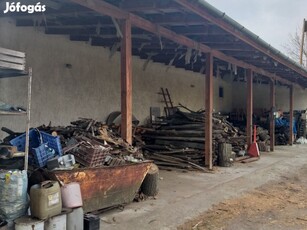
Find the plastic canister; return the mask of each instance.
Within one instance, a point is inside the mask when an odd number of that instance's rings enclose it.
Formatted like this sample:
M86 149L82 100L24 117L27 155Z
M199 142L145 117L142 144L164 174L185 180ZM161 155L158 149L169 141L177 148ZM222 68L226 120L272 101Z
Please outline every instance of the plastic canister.
M83 208L81 207L73 209L71 212L70 211L67 215L67 230L83 230L84 223L84 219L83 217L84 215Z
M46 181L39 184L33 185L30 190L30 205L31 215L40 219L46 219L60 214L62 209L62 203L59 183L56 181Z
M81 191L79 183L73 182L72 183L66 184L63 186L61 188L62 203L64 208L73 208L80 207L83 205L82 200Z
M62 214L52 217L45 221L45 225L44 229L47 230L66 230L67 222L66 224L67 218L67 217L66 213L62 213Z
M29 216L24 216L19 218L14 221L15 223L15 230L44 230L44 221L32 218Z

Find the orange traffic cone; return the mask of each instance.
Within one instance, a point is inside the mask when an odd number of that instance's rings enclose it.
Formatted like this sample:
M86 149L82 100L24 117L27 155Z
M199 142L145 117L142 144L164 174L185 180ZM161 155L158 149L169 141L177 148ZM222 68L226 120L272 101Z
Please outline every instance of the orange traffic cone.
M252 144L249 146L248 151L249 156L254 157L259 157L260 155L258 145L256 142L256 125L254 125L254 136L253 140L254 139Z

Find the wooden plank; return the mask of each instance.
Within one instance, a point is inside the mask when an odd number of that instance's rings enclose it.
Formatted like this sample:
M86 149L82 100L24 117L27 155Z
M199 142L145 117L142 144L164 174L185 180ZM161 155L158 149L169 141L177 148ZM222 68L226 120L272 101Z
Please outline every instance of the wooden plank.
M162 140L157 140L156 139L155 144L165 146L171 146L175 148L179 147L180 148L189 148L205 150L205 145L203 143L189 142L180 141Z
M25 60L24 58L16 57L5 55L4 55L0 53L0 61L8 62L13 63L21 64L25 64Z
M275 107L275 81L270 81L270 104L271 108L270 117L270 151L274 151L275 145L275 120L274 111L276 110Z
M252 120L253 108L253 78L252 74L253 74L251 69L248 69L247 72L247 106L246 129L247 139L247 143L248 147L252 142L253 126Z
M235 162L240 162L247 159L252 158L249 156L240 156L242 157L237 157L235 158Z
M132 54L131 28L131 20L123 20L121 28L123 36L122 40L121 49L121 120L121 137L125 140L130 144L132 143L132 68L131 64Z
M0 47L0 54L4 54L13 56L18 57L25 58L25 53L13 50L7 49Z
M212 130L213 124L212 120L213 116L213 56L211 53L207 53L206 56L206 62L205 91L205 106L206 110L205 115L205 165L209 167L209 169L212 169L213 165L212 164L212 152L213 154L212 145L213 141L212 134Z
M25 115L28 113L26 112L13 112L0 110L0 115Z
M149 135L145 135L147 134L143 135L143 137L159 140L170 140L181 141L194 142L198 142L202 143L205 142L205 138L203 137L197 137L181 136L163 136Z
M241 163L248 163L252 162L257 161L261 158L258 157L251 157L251 158L241 161Z
M292 145L293 143L293 117L294 113L293 115L294 103L293 105L294 101L294 97L293 86L290 86L289 94L290 98L289 97L290 101L290 111L289 113L290 117L289 134L289 145Z
M4 68L17 70L24 71L25 69L25 65L16 64L7 62L0 61L0 68Z

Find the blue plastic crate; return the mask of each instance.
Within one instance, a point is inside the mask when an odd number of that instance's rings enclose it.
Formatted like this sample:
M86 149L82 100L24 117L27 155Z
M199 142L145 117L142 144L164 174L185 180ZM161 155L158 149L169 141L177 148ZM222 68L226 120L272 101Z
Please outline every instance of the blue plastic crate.
M48 147L49 147L55 150L55 154L58 156L62 156L62 147L61 145L59 136L53 136L47 133L43 132L40 131L40 135L41 133L43 143L47 143Z
M57 135L56 137L44 132L40 131L36 129L31 129L29 132L29 152L33 154L34 162L36 166L42 167L46 165L48 159L49 159L55 156L48 158L50 156L46 154L46 150L42 148L42 143L43 143L54 150L55 151L55 155L60 156L62 156L62 148L59 137ZM13 146L17 146L18 151L25 151L25 143L26 135L25 133L11 140L10 142Z
M46 166L48 160L54 158L56 154L54 150L55 149L50 148L48 144L46 143L44 143L39 146L40 147L34 148L33 149L33 157L35 166L39 167L43 167Z
M10 144L17 147L18 151L24 152L25 150L26 135L25 133L15 138L10 141ZM35 129L31 129L29 132L29 149L31 150L33 148L38 147L40 143L38 138L37 131Z

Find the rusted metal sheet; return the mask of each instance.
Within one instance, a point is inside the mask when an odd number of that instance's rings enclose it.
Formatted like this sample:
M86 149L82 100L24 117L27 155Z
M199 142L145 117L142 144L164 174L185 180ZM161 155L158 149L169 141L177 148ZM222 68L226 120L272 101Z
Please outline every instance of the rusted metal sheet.
M132 202L150 167L152 161L147 161L145 162L112 167L90 168L86 168L62 171L54 171L55 176L61 181L65 183L76 182L80 183L81 191L83 202L83 208L85 212L93 211L117 205Z

